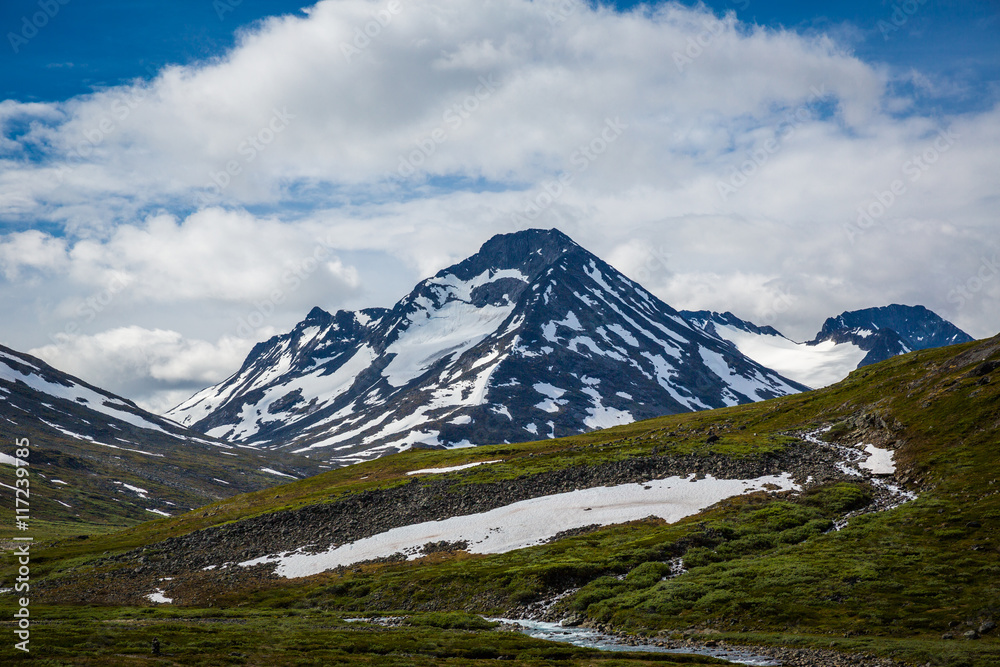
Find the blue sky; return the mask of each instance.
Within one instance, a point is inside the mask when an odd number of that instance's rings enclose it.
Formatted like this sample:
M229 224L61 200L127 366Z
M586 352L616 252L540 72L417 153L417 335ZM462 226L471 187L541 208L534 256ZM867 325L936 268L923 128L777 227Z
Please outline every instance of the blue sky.
M6 0L0 4L0 303L0 341L159 410L232 373L255 342L291 328L316 304L328 310L390 306L419 280L473 253L494 233L555 226L678 309L726 310L800 340L810 340L825 319L842 311L898 303L925 305L979 338L1000 331L1000 169L1000 4L997 0L817 3L734 0L652 6L630 15L636 3L618 2L615 12L582 0L403 0L389 16L390 0L323 0L304 13L297 2L251 0L121 1L101 0Z

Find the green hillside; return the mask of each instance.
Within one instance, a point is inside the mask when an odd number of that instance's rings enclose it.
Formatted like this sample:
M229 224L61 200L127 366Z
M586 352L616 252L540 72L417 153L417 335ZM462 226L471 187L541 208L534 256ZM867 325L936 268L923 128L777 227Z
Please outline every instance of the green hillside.
M120 532L36 546L32 563L33 615L40 619L32 645L51 654L54 664L85 664L112 659L138 664L152 636L167 638L176 664L491 664L499 657L526 664L670 664L677 656L616 657L543 644L481 627L471 614L508 617L547 607L547 616L638 636L791 646L845 653L845 664L874 664L875 655L915 665L1000 665L1000 505L1000 336L989 340L914 353L861 369L831 388L750 405L656 419L566 439L448 451L412 451L218 502L177 517L146 522ZM239 560L315 537L332 541L366 530L367 508L386 508L384 521L428 517L452 507L476 511L507 495L551 493L680 472L749 477L784 468L811 480L801 492L759 493L733 498L672 525L656 519L582 530L543 545L496 555L474 555L448 544L416 560L387 559L298 579L277 578L267 566L204 569L208 559ZM919 495L917 499L883 512L884 494L870 479L831 472L831 453L804 438L821 431L821 438L847 447L865 442L895 451L895 483ZM393 628L345 623L342 618L370 614L414 616L408 624ZM408 471L499 459L503 462L429 478L406 476ZM173 599L173 605L153 605L144 596L158 588ZM2 576L7 587L15 569L9 564ZM309 517L342 517L333 525ZM671 577L672 563L687 569ZM5 617L12 600L2 595Z

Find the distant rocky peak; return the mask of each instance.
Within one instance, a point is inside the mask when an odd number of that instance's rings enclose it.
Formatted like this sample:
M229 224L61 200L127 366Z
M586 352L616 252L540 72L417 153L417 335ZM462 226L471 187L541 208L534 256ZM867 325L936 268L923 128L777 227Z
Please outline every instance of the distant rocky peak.
M972 337L954 325L922 305L910 306L898 304L892 304L887 306L845 312L836 317L828 318L813 342L819 342L848 334L863 338L873 335L882 330L892 330L909 350L919 350L972 341Z
M303 322L323 324L329 324L333 319L333 315L317 306L312 308L306 316Z

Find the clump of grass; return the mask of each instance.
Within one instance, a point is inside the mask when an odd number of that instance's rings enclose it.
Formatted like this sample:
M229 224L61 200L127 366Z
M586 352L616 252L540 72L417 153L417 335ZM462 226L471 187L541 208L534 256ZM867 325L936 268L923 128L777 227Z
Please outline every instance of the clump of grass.
M847 422L843 421L835 424L827 431L820 435L822 439L828 442L836 442L847 436L852 430L850 426Z

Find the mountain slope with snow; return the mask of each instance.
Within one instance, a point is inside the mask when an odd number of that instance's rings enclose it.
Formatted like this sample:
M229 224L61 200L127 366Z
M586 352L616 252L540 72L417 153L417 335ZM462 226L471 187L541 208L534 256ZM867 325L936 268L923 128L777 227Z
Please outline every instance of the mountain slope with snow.
M972 341L970 336L923 306L894 305L846 312L835 318L828 318L814 340L803 343L792 341L771 327L761 327L741 319L729 312L682 311L682 315L694 326L731 343L744 355L775 371L810 387L819 388L838 382L855 369L915 350L937 347Z
M868 354L853 343L839 344L834 341L823 341L815 344L797 343L770 327L762 328L738 318L731 313L717 313L706 311L683 311L684 316L695 326L733 344L742 354L775 371L807 386L817 388L830 385L846 377Z
M31 486L32 505L47 521L88 519L119 523L182 511L242 492L269 487L285 479L319 472L313 463L300 457L278 457L271 453L244 449L192 431L171 420L143 411L131 402L64 373L31 356L0 346L0 418L10 439L0 455L0 464L17 466L27 464L36 481ZM14 456L15 442L28 441L29 456L19 462Z
M289 333L259 344L234 376L199 393L167 414L183 424L234 443L288 449L338 465L357 462L416 445L450 447L533 440L574 434L660 415L734 405L799 392L806 388L745 357L733 346L690 325L679 313L556 230L530 230L492 238L475 255L423 281L392 308L330 314L316 308Z

